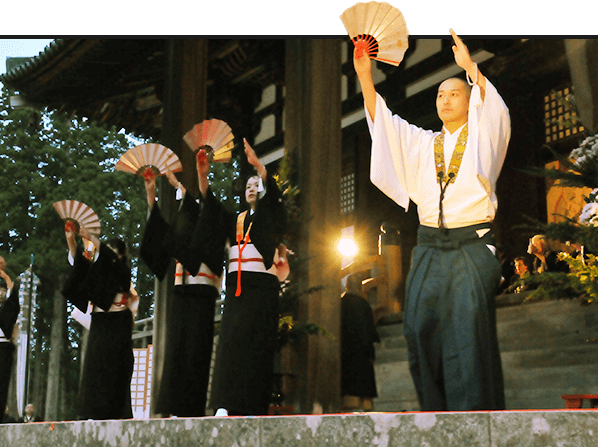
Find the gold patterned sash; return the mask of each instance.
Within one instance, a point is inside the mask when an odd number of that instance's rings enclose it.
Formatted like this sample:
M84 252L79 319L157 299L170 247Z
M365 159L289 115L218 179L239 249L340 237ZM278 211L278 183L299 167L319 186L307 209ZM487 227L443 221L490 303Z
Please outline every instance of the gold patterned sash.
M437 180L440 186L439 213L439 218L438 222L439 228L446 230L443 217L443 208L442 204L447 186L451 183L454 183L458 174L462 161L467 142L468 134L468 124L465 124L460 133L450 161L448 172L446 175L447 179L445 180L444 140L444 128L434 141L434 159L437 176Z

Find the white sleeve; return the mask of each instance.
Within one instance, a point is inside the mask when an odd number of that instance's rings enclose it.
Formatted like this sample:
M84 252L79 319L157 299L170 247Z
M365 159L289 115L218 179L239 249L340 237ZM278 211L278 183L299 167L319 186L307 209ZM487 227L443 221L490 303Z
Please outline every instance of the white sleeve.
M472 92L469 111L470 117L470 131L475 134L479 143L478 150L478 169L493 185L498 178L506 155L511 133L511 126L509 110L493 84L488 79L484 100L481 99L480 90L477 85L473 87Z
M366 109L366 117L372 140L370 178L373 184L400 206L407 210L410 197L417 204L417 188L420 154L420 148L428 146L433 138L433 132L424 130L416 126L412 125L389 110L381 96L377 94L375 121L374 123Z

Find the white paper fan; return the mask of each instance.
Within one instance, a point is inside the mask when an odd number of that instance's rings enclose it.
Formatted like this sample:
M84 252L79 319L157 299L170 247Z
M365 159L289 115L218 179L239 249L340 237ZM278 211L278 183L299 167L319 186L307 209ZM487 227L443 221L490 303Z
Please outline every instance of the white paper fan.
M53 203L53 206L59 215L65 222L65 228L67 229L71 228L77 233L79 233L81 227L85 228L90 234L99 237L101 230L100 222L96 213L87 205L81 202L74 200L64 200Z
M188 132L184 135L183 139L192 150L196 152L201 149L205 149L211 161L220 162L227 162L231 159L234 146L234 136L230 127L224 121L216 119L205 120L201 123L197 124Z
M166 174L166 168L173 172L177 172L182 170L182 165L176 154L170 149L162 145L153 143L146 143L130 149L120 157L114 169L143 176L150 175L162 175Z
M365 3L358 3L344 11L340 17L346 29L356 48L364 48L370 58L396 66L401 62L408 47L408 31L404 17L398 9L387 3L372 1Z

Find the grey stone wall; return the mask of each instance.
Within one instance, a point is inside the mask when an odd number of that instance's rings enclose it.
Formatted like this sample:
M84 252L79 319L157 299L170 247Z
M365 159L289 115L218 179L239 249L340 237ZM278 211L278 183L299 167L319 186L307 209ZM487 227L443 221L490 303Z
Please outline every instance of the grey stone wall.
M598 445L598 412L593 410L563 410L559 411L522 411L459 413L381 413L338 415L264 417L192 418L126 421L68 422L0 425L0 446L70 447L75 446L161 447L180 446L265 447L315 447L330 446L355 447L359 446L400 447L414 446L443 447L463 446L472 447L544 447L549 446L572 447L593 447Z

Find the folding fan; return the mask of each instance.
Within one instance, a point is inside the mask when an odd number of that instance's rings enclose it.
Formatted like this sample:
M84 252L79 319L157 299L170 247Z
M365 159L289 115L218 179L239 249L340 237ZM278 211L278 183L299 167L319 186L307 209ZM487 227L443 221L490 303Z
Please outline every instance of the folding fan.
M120 157L114 168L124 172L140 175L145 177L151 175L157 176L166 174L166 168L173 172L177 172L182 170L182 165L176 154L171 150L163 145L152 143L140 145L130 149Z
M53 203L53 206L59 215L65 222L65 230L73 230L77 233L79 233L81 228L85 228L91 235L98 236L100 235L100 222L96 213L86 204L73 200L64 200Z
M188 132L184 135L183 139L192 150L196 152L202 149L206 150L209 160L217 162L227 162L231 159L234 146L234 136L230 127L224 121L216 119L205 120L201 123L197 124Z
M365 3L358 3L344 11L340 17L346 29L356 48L363 48L370 58L396 66L401 62L408 47L408 31L404 17L398 9L387 3L372 1Z

